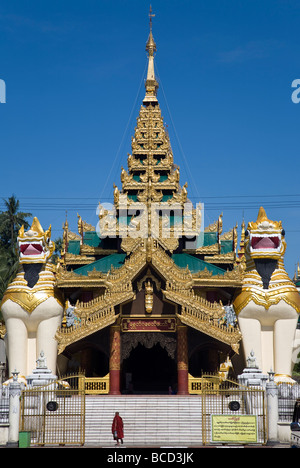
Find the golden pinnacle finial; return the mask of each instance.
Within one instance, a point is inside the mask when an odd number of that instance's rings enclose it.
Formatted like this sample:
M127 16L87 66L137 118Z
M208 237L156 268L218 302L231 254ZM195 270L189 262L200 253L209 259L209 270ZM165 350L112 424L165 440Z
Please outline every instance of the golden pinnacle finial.
M152 7L150 4L149 13L149 23L150 31L152 31L152 18L155 17L155 14L152 13Z
M146 46L146 51L148 51L149 55L149 56L153 56L155 51L156 51L156 46L152 33L152 18L156 16L152 12L152 8L150 4L149 17L149 28L150 30L148 40Z
M146 45L146 50L148 53L148 67L147 76L145 84L146 90L146 95L143 101L144 104L151 103L157 103L156 92L157 94L158 84L155 77L154 66L154 54L156 51L156 44L153 37L152 30L152 19L155 15L152 12L152 8L150 4L149 17L149 24L150 30L148 39Z

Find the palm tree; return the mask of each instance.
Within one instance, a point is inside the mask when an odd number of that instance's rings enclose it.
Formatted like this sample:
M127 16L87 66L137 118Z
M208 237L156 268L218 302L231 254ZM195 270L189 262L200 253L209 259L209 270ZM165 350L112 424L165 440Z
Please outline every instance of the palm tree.
M25 230L29 228L30 226L26 219L28 217L32 217L31 213L19 212L19 200L16 199L15 195L13 195L6 200L4 198L3 200L7 211L0 213L0 241L3 246L9 246L14 248L16 244L17 237L19 229L24 225Z
M55 245L55 250L52 256L50 261L55 264L57 264L59 257L60 259L63 242L63 240L61 237L59 237L54 240Z
M15 249L12 252L10 248L6 250L3 247L0 251L0 301L5 291L7 286L12 280L17 272L19 261L17 253Z
M19 202L13 194L8 200L4 200L6 211L0 212L0 301L9 283L14 277L16 274L18 267L17 238L19 229L24 225L24 229L28 229L30 225L25 218L32 217L31 213L19 212Z

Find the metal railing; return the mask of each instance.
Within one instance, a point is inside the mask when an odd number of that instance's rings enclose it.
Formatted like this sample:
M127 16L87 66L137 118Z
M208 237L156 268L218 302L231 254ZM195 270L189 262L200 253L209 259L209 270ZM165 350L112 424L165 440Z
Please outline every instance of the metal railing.
M7 425L9 421L9 400L8 387L6 387L0 386L0 425Z
M233 381L227 380L222 382L216 377L207 375L202 377L201 387L202 415L202 440L204 445L211 443L266 444L267 440L266 401L266 397L265 390L260 387L244 387Z
M284 422L291 423L293 418L293 414L296 400L300 398L300 385L297 383L293 385L286 383L282 383L278 385L278 418L280 422Z
M70 388L74 388L83 391L86 395L91 394L108 394L110 386L109 385L109 373L103 377L85 377L84 373L79 372L79 374L64 376L66 377L62 377L61 381L67 384Z
M25 432L30 432L31 436L31 444L36 445L83 445L85 440L85 394L81 389L61 388L55 383L48 387L33 388L24 390L21 395L20 416L20 431Z

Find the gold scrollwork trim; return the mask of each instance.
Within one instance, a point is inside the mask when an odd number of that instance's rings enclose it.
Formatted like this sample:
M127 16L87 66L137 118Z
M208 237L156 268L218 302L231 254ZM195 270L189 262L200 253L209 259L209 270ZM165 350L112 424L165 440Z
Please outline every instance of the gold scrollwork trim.
M4 323L0 323L0 338L3 339L4 339L4 338L6 334L6 328Z
M30 314L34 311L37 306L51 297L55 298L58 303L63 306L62 302L55 295L53 290L49 289L48 291L38 291L31 293L23 291L18 291L6 292L2 300L3 305L8 299L18 304Z
M252 288L244 288L234 301L234 308L237 315L241 312L241 310L245 307L252 301L257 305L264 307L267 311L272 305L276 305L282 300L292 307L300 314L300 301L298 292L292 291L288 288L283 288L278 291L271 291L267 294L263 295L255 292Z

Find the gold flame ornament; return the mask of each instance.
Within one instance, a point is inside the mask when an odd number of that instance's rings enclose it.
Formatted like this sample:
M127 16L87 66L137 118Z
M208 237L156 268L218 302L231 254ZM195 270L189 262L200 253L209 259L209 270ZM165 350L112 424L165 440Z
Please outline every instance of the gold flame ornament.
M145 309L148 314L152 313L153 307L153 286L149 279L145 284Z

